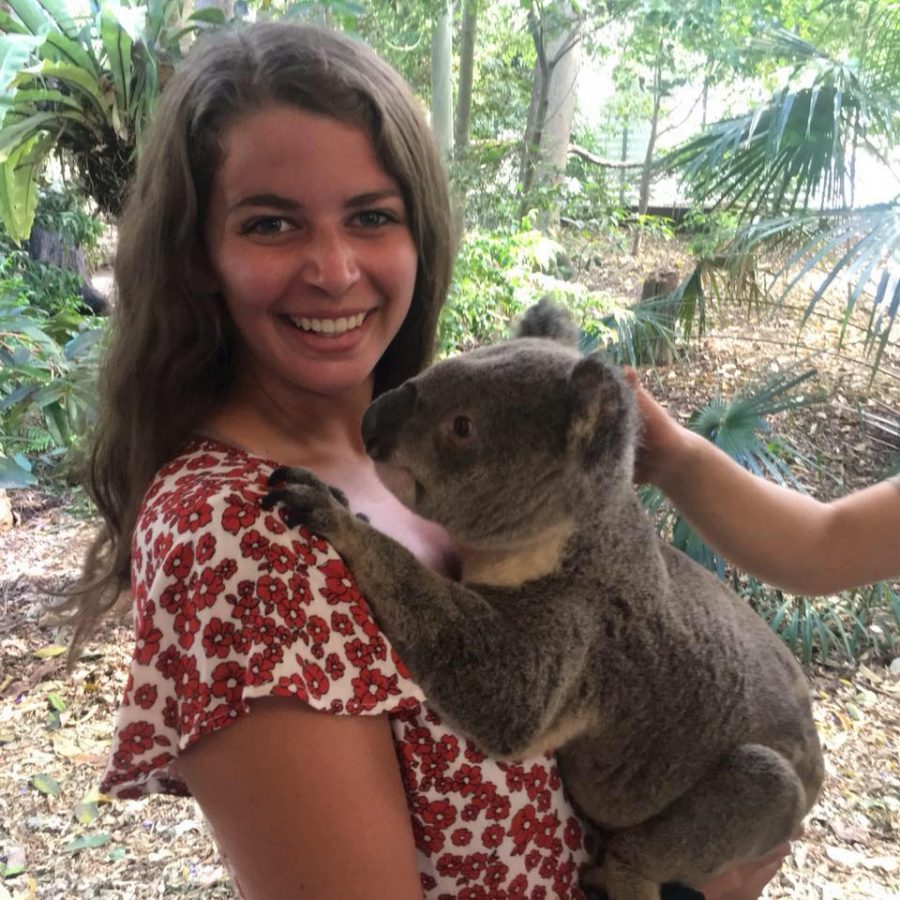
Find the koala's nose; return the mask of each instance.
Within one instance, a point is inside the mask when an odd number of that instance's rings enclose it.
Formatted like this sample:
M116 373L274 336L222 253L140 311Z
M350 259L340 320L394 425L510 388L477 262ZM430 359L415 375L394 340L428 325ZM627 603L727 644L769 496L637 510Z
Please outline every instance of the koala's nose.
M411 414L415 405L416 391L413 385L407 383L382 395L369 406L362 419L362 435L366 451L373 460L382 461L389 457L395 445L398 431Z

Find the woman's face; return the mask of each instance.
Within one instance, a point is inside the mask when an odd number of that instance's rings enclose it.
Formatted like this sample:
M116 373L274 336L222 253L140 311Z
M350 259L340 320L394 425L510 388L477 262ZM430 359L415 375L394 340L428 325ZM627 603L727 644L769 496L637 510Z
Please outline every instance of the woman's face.
M382 168L369 137L362 129L285 105L271 105L240 118L223 134L224 159L215 177L205 227L207 251L214 277L239 336L234 376L243 384L252 383L288 401L298 390L330 395L370 385L374 367L402 325L411 304L417 269L417 255L398 184Z

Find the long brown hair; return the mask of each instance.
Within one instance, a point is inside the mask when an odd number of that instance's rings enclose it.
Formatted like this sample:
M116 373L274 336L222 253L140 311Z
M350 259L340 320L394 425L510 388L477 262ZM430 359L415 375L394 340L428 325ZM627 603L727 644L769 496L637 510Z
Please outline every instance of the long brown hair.
M446 183L441 161L419 105L401 76L364 45L337 32L309 25L268 22L219 33L200 40L167 86L143 142L141 156L120 224L115 270L119 293L101 373L99 417L90 450L87 484L105 522L87 557L80 585L62 608L76 621L73 652L128 583L132 538L142 496L156 471L171 458L217 403L228 385L232 326L218 297L210 294L203 242L203 220L220 157L222 132L242 115L272 103L284 103L366 129L382 165L401 187L418 256L417 278L409 315L375 369L375 394L394 387L429 363L438 317L449 284L455 247Z

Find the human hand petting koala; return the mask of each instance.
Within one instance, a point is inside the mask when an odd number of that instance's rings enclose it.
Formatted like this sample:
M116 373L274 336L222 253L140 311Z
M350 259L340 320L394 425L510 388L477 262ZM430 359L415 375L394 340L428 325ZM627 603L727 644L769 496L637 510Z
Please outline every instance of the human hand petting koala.
M304 523L330 540L346 560L382 627L435 709L492 756L511 759L555 749L564 783L577 808L605 835L603 859L582 874L583 885L606 891L611 900L655 900L664 881L704 888L720 900L744 900L748 879L767 876L814 801L822 779L822 760L804 675L790 653L758 616L714 576L659 539L634 492L632 481L637 416L632 392L620 374L596 355L583 357L573 348L545 337L571 334L552 307L542 303L523 321L524 337L441 362L373 402L363 420L363 439L386 484L413 512L442 524L460 549L463 580L455 583L422 566L405 548L355 518L336 495L309 473L281 469L271 477L284 483L265 503L284 503L288 524ZM736 887L735 864L749 865Z

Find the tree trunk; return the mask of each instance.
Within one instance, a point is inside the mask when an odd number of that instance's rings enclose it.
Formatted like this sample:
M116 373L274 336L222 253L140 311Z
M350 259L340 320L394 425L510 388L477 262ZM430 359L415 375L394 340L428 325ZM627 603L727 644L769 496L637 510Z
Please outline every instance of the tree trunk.
M581 19L572 12L571 6L566 4L566 22L552 33L548 33L544 23L531 11L529 15L529 24L536 51L536 60L531 102L523 149L522 185L524 195L523 199L527 204L527 193L537 187L551 187L559 184L564 174L575 108L577 80L581 63L581 50L580 43ZM545 228L558 222L559 209L549 210L544 223Z
M474 54L476 37L478 10L478 0L465 0L464 4L460 38L459 78L454 139L457 154L464 154L469 137L474 65Z
M627 161L628 151L629 131L627 118L623 124L621 151L621 162ZM625 168L620 170L619 181L619 206L625 207L626 176Z
M676 268L662 267L652 271L646 278L642 286L641 297L637 307L649 307L653 317L663 331L659 333L639 333L635 336L634 347L635 360L638 365L647 365L662 366L671 364L674 358L672 342L676 326L677 305L674 301L663 303L661 299L670 295L678 288L680 280Z
M639 219L646 214L649 204L649 197L652 178L652 166L658 132L658 127L662 96L662 78L663 46L660 40L653 80L653 105L651 119L651 130L645 155L640 184L639 195L638 213ZM640 249L641 237L641 232L639 224L635 229L634 238L632 246L632 256L637 256Z
M452 4L448 0L434 21L432 39L431 73L432 89L432 126L438 146L445 161L452 159L453 149L452 65Z

